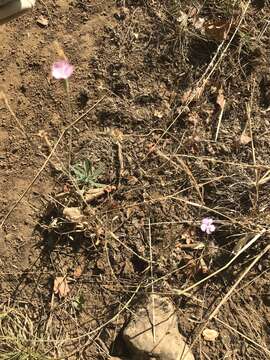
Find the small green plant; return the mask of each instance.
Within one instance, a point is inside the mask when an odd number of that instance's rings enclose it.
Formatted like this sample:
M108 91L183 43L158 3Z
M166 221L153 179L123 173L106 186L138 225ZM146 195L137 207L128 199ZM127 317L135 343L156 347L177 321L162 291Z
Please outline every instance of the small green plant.
M97 182L98 179L103 172L103 166L99 166L96 170L93 166L93 165L89 159L85 159L82 163L75 164L72 168L72 171L76 180L76 181L79 185L91 187L100 188L104 187L106 185Z
M75 310L79 312L81 312L83 310L84 302L85 304L85 299L83 295L83 293L82 295L81 293L77 295L72 302L72 305Z

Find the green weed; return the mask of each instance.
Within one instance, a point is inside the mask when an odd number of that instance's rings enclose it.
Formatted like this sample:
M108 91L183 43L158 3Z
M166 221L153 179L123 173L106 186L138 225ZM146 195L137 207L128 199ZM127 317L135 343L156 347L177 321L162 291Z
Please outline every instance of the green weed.
M101 164L97 169L94 168L92 163L89 159L85 159L83 163L79 163L74 165L72 168L72 172L75 178L75 179L79 186L84 186L97 188L101 188L105 186L106 185L97 182L98 179L103 172L103 168Z

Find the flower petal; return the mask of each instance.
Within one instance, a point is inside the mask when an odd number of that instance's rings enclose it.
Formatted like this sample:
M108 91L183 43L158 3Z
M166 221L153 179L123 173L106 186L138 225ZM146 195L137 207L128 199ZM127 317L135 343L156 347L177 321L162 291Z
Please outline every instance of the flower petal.
M211 219L207 217L207 218L202 219L202 223L206 225L209 225L207 224L211 223Z
M202 228L200 229L204 232L207 232L207 227L208 229L207 224L202 223L200 228Z
M56 79L68 79L72 74L74 70L74 68L68 61L64 60L62 60L55 62L52 66L52 76Z
M213 225L209 225L206 230L206 233L209 234L210 234L215 231L215 226Z

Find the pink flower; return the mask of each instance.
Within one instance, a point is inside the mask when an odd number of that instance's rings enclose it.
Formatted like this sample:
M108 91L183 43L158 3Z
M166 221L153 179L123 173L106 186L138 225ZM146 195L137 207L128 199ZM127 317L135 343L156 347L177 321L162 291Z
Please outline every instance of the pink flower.
M66 60L61 60L54 63L53 62L52 69L52 76L56 79L60 79L67 80L72 74L74 70L74 67Z
M202 231L207 233L208 235L215 231L215 226L213 224L213 219L211 218L205 218L203 219L202 220L201 229Z

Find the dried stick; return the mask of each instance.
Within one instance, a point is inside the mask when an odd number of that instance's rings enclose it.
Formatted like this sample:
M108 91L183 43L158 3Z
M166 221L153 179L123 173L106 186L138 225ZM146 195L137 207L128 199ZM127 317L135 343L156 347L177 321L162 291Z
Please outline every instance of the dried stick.
M149 217L148 228L149 226L149 236L148 234L149 239L149 243L150 259L149 263L150 269L150 273L152 284L151 289L152 287L152 322L153 340L154 345L156 342L156 338L155 319L155 299L154 290L154 286L153 279L154 281L153 274L153 264L152 249L152 245L151 226L151 222Z

